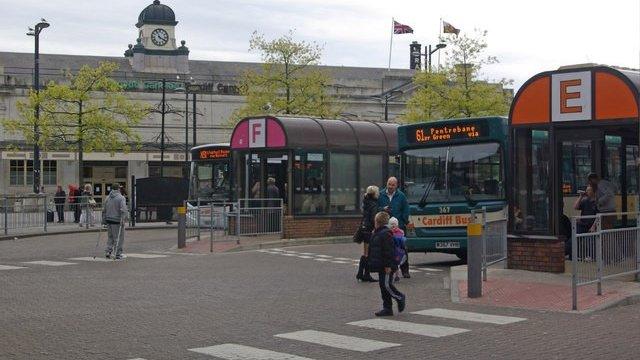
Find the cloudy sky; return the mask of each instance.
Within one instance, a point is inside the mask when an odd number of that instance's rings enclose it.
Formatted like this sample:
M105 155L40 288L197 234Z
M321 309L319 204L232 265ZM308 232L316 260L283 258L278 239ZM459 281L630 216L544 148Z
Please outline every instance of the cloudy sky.
M512 78L516 89L534 74L564 65L590 62L640 68L640 0L540 0L536 1L460 0L453 1L389 0L165 0L161 2L172 7L179 22L176 32L177 40L187 40L191 59L233 61L259 61L259 55L248 52L248 40L255 29L271 38L284 34L290 29L295 29L297 38L324 44L322 63L328 65L386 67L388 61L391 17L414 28L414 34L394 35L391 67L408 68L408 45L412 41L428 44L437 44L440 17L467 33L472 33L475 27L489 32L487 54L497 56L501 63L485 69L488 79ZM121 56L129 43L135 43L137 31L134 25L140 12L152 0L50 0L25 0L19 1L0 0L3 18L0 28L0 51L33 52L33 38L25 36L27 26L33 26L42 16L52 24L41 34L41 53Z

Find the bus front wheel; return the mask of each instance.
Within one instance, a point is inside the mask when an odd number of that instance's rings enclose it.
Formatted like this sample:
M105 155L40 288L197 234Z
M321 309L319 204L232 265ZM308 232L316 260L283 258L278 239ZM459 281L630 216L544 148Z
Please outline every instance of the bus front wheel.
M464 251L459 251L454 254L459 258L461 262L466 264L467 262L467 254L466 250Z

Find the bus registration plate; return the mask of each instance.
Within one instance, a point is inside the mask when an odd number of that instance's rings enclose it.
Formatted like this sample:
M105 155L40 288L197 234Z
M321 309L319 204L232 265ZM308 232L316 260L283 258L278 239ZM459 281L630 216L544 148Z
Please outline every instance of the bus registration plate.
M454 249L460 248L460 243L458 242L448 241L450 242L436 242L436 249L451 249L456 248Z

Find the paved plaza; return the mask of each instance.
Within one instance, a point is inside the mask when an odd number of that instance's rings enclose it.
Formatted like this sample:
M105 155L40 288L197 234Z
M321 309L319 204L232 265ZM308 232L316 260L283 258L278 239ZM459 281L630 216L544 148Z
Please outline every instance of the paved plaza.
M98 256L94 261L95 234L85 233L0 241L0 300L4 307L0 321L0 359L305 359L384 359L388 358L433 359L560 359L635 358L640 346L640 305L618 307L586 315L572 313L524 310L452 303L449 289L444 289L450 266L460 265L454 256L439 254L412 254L412 278L400 280L398 287L408 295L407 310L390 318L376 318L372 313L381 307L377 283L357 283L354 276L360 248L353 244L312 245L210 254L184 253L174 250L175 230L142 230L129 232L123 261L109 261Z

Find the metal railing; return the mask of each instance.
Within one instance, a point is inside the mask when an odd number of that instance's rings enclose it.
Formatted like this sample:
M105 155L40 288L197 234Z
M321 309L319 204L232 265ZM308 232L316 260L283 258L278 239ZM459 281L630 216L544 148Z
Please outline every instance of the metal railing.
M263 199L239 199L237 202L237 207L234 214L236 218L235 223L235 234L238 236L275 234L282 233L283 227L283 200L279 198L267 198Z
M572 284L572 309L577 310L578 287L595 283L597 284L597 294L602 296L602 281L616 277L635 274L636 281L640 281L640 228L638 222L638 212L625 212L623 213L604 213L593 216L575 216L571 218L572 233L571 240Z
M507 250L507 225L508 219L506 207L500 211L487 213L487 208L483 206L481 210L471 210L472 220L475 223L480 223L482 226L482 265L483 281L487 281L487 270L489 266L503 261L506 268L506 260L508 255Z
M186 210L186 237L200 240L203 232L209 232L210 242L210 251L213 251L213 244L215 240L235 235L238 244L241 236L256 236L282 233L283 225L283 200L278 198L274 199L243 199L233 202L222 201L215 199L206 199L200 198L195 200L189 200L185 202Z
M0 197L0 227L5 235L14 234L22 234L31 230L40 229L44 232L56 227L71 227L72 225L89 228L100 224L102 219L102 208L101 203L97 202L93 196L84 196L59 198L51 195L37 195L5 196Z

